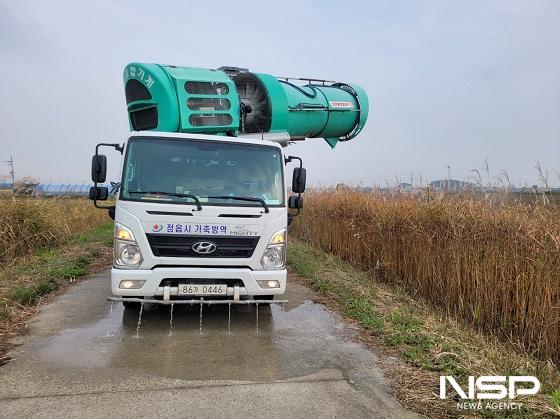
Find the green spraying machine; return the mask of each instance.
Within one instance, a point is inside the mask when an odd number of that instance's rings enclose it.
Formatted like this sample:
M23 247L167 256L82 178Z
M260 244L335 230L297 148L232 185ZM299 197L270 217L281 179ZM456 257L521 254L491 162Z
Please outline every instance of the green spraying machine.
M333 149L339 141L350 141L360 133L366 123L368 112L368 99L364 89L355 84L303 78L276 77L268 74L256 73L238 67L222 67L218 69L208 69L144 63L131 63L125 67L124 78L127 107L131 129L135 131L149 130L171 132L197 133L262 138L286 145L291 142L311 138L324 138Z

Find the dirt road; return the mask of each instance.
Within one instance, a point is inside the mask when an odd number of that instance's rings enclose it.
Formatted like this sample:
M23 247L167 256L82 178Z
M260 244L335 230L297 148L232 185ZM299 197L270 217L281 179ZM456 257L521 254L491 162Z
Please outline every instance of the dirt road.
M124 309L120 303L111 304L104 299L109 293L109 272L104 272L76 286L45 307L30 325L30 333L20 340L22 344L10 354L14 359L0 369L0 417L106 417L120 415L139 417L167 416L172 417L357 417L414 417L412 413L405 410L389 395L384 377L376 365L377 356L353 341L353 332L340 318L313 301L312 291L291 281L287 298L291 302L285 307L259 307L258 316L253 306L232 307L229 332L227 306L204 307L200 329L199 306L174 308L172 326L169 307L145 306L139 329L137 310Z

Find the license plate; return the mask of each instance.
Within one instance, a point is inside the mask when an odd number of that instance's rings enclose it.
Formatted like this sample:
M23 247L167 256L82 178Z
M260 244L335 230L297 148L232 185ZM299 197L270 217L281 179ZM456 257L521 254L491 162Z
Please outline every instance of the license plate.
M196 295L200 296L207 295L220 295L224 296L227 295L227 285L223 284L179 284L178 289L178 295Z

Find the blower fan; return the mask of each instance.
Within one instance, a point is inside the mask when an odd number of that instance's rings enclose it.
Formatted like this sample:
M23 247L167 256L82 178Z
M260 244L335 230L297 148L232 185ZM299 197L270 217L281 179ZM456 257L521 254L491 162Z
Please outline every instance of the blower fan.
M262 82L254 75L250 73L238 73L232 77L238 93L241 106L241 122L240 131L247 133L254 133L269 132L271 123L271 113L270 104L267 91Z

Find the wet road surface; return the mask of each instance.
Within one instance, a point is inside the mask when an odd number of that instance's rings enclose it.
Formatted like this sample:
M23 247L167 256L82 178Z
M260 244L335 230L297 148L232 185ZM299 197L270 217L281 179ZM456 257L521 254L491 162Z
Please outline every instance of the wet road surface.
M145 305L138 328L138 310L126 309L119 303L112 304L104 299L109 293L109 273L105 272L77 285L48 305L42 307L41 312L30 325L30 334L21 339L22 344L10 354L15 360L0 368L0 417L101 417L128 415L142 417L166 416L173 417L380 417L414 417L412 413L405 410L388 394L384 377L376 365L377 356L352 340L353 332L338 317L312 301L313 293L305 287L289 281L286 297L291 302L285 306L259 306L258 315L254 306L232 306L230 327L228 332L228 306L204 306L201 324L199 306L174 306L172 322L170 308Z

